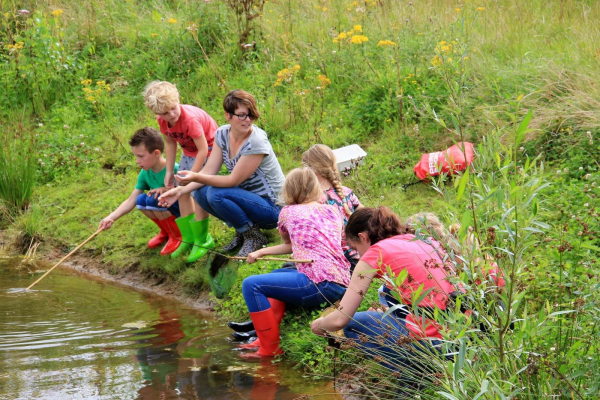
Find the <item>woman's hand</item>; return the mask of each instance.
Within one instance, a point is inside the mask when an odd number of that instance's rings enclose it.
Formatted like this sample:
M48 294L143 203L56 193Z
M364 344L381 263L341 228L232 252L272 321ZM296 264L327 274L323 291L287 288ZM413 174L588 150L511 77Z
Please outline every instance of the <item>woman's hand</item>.
M176 179L179 185L184 186L188 185L189 183L196 182L200 182L199 178L201 174L190 171L179 171L177 175L175 175L175 179Z
M311 325L311 329L314 334L318 336L326 337L328 332L321 328L321 323L323 320L322 316L312 322Z
M180 187L178 187L169 190L163 193L158 199L159 205L163 207L170 207L178 200L181 195L180 191Z
M250 264L251 264L257 261L258 258L262 256L262 254L260 250L257 250L257 251L249 253L247 257L247 263Z

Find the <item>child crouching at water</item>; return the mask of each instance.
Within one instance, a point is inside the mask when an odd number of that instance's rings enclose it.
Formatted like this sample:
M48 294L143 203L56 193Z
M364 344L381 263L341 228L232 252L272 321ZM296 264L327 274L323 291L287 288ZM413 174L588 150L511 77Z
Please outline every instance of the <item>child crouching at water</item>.
M303 165L312 169L317 177L320 186L325 194L320 201L325 204L329 204L338 207L343 218L344 226L346 226L349 218L353 212L362 206L359 200L352 190L346 187L341 185L341 180L334 153L328 146L321 144L315 144L310 149L303 153L302 158ZM347 243L344 232L342 232L342 248L345 256L350 263L352 272L359 259L358 252L350 247Z
M166 242L166 244L160 252L161 255L171 254L178 248L181 242L181 234L175 221L180 215L179 204L175 203L167 208L158 205L158 196L165 191L164 182L167 162L163 156L164 144L161 134L153 128L147 127L135 132L129 142L132 152L136 157L136 163L141 168L135 188L127 199L116 209L99 223L99 229L105 230L110 228L115 221L124 215L137 208L160 228L160 232L148 242L148 248L155 248ZM179 165L175 163L175 173ZM143 192L148 189L147 195Z
M289 172L282 190L282 197L286 204L279 216L278 227L283 241L281 245L264 248L249 254L247 258L248 263L253 263L261 256L293 253L295 259L312 260L312 263L297 263L297 269L279 269L267 274L250 276L243 281L242 292L258 337L255 342L239 347L246 348L259 348L257 352L243 355L247 357L273 356L282 353L279 344L279 324L283 316L286 304L310 308L314 308L325 302L332 303L342 298L350 279L349 264L343 253L341 242L343 219L336 207L319 203L322 194L320 185L314 172L308 168L300 168Z

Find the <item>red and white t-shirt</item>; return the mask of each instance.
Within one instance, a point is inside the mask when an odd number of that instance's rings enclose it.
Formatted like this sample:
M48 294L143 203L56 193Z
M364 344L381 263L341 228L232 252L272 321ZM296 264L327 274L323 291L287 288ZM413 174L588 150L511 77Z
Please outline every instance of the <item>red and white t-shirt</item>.
M198 150L193 140L205 135L208 146L208 151L207 158L210 155L213 145L215 134L218 127L217 124L211 116L203 110L197 107L189 105L180 105L181 113L179 118L173 127L169 127L167 122L157 115L157 119L161 133L174 139L181 147L185 155L191 157L196 157Z

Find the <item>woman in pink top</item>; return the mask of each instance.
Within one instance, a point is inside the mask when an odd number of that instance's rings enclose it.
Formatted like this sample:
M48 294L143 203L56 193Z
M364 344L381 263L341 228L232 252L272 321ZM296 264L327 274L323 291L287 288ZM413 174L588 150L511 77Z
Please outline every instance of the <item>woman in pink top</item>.
M245 357L270 356L282 353L279 347L279 324L283 316L286 304L312 308L326 302L332 303L342 298L350 281L349 264L343 253L341 242L343 219L336 207L319 203L321 188L313 171L308 168L300 168L289 172L282 190L282 196L287 206L283 208L279 216L278 228L284 244L265 248L250 253L247 259L249 263L255 262L258 257L293 253L294 259L312 260L312 263L296 263L297 269L279 269L267 274L250 276L243 281L242 292L258 337L255 342L239 347L246 348L259 348L256 353L246 354Z
M390 368L395 369L412 365L413 369L420 363L412 351L414 347L410 345L403 351L403 346L398 343L410 344L417 341L422 341L418 348L428 348L425 344L430 343L435 347L440 345L438 327L433 321L420 317L435 308L445 311L450 295L457 290L449 278L457 276L452 267L443 261L445 252L434 239L418 240L388 207L378 208L362 208L354 212L348 222L345 232L348 243L358 251L361 257L353 273L350 285L337 310L324 317L319 318L310 325L315 334L324 336L328 332L335 332L343 328L346 338L360 339L360 344L369 354L382 356L381 361ZM376 311L356 312L373 279L385 276L392 280L402 274L407 275L398 288L390 286L386 288L398 297L402 304L384 318L382 313ZM429 291L419 304L419 317L414 312L417 305L412 304L413 294L421 285L423 293Z

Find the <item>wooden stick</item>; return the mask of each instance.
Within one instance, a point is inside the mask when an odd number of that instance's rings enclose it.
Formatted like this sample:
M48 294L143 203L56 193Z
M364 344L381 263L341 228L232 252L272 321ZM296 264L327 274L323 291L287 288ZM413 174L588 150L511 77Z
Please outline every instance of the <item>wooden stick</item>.
M99 229L77 247L64 257L58 262L49 270L37 280L26 289L28 290L30 289L39 282L55 269L58 266L73 254L87 243L102 231L103 230Z
M292 262L307 263L312 263L313 261L314 260L293 259L284 258L270 257L258 257L257 260L274 261ZM247 258L248 257L230 256L224 256L230 259L241 260L246 260Z

